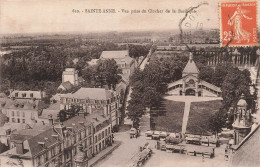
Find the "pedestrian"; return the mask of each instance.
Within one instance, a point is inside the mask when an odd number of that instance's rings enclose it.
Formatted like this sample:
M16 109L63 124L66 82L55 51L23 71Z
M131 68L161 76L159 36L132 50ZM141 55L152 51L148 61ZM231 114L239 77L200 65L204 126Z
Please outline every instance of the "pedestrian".
M202 162L204 162L204 153L202 153Z

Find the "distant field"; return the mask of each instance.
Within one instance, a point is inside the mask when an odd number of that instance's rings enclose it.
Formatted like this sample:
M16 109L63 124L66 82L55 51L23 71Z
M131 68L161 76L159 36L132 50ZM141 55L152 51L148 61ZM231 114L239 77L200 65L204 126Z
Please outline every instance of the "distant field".
M189 117L187 126L186 133L197 134L206 134L204 135L210 134L209 131L209 120L212 115L218 111L221 105L221 101L217 100L215 101L197 102L192 102L191 105L191 109L189 113Z
M153 129L158 130L173 132L181 132L183 115L184 113L184 109L185 103L183 102L178 102L166 100L165 100L163 101L162 101L161 105L158 109L152 108L151 113L152 114L151 119L154 123L151 125Z

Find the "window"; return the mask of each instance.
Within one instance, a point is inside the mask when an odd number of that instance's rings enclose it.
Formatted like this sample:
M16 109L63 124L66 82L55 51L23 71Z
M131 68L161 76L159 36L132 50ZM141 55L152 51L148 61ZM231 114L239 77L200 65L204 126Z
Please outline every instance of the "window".
M22 97L26 97L26 93L22 93Z
M107 136L107 129L105 129L105 136Z
M95 143L97 143L97 136L95 136Z
M108 129L108 134L110 134L110 126Z
M12 122L16 123L15 122L15 118L12 118Z
M49 157L48 158L48 153L46 153L45 156L45 161L47 161Z
M25 112L22 112L22 117L25 117Z
M102 131L102 140L104 137L104 131Z
M91 127L89 127L88 130L88 135L92 134L91 133Z
M12 116L14 116L14 111L12 111Z
M30 97L33 98L33 93L30 93Z
M22 119L22 123L25 123L25 119Z
M16 112L18 117L20 116L20 112L18 111Z
M38 157L37 158L38 165L42 164L41 163L41 161L40 156Z
M18 97L18 93L15 93L15 97Z
M20 123L20 119L18 117L17 122Z

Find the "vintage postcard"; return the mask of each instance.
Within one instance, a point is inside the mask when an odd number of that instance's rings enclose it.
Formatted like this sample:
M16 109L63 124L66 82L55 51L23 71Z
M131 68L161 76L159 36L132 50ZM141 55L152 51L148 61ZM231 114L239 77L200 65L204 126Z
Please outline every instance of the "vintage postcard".
M259 0L109 0L0 0L0 167L177 167L260 167L260 78L259 13L260 9Z

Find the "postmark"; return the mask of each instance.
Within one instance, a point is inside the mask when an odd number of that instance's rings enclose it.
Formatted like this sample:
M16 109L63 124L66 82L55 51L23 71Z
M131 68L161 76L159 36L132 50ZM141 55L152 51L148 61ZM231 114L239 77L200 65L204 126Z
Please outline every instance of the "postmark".
M219 11L220 33L220 46L231 46L235 47L240 46L256 46L258 45L257 34L257 2L255 1L242 1L236 2L233 1L229 2L220 2L219 5Z

